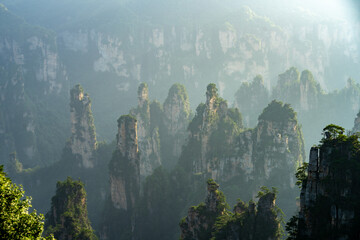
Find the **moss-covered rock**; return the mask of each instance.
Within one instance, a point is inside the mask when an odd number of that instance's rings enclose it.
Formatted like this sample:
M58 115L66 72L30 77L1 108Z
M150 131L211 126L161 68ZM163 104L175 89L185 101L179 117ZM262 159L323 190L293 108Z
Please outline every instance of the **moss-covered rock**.
M97 238L93 231L88 218L86 194L83 183L79 181L74 181L69 177L63 182L58 182L56 188L56 194L52 199L51 208L49 212L46 216L45 235L53 234L56 239L63 240L69 239L94 240Z
M96 149L97 145L95 127L91 109L91 101L89 95L85 93L82 87L79 84L70 90L70 102L71 124L71 131L72 135L68 146L71 149L72 153L78 157L79 161L78 163L79 167L88 168L92 168L96 165L94 156L93 155Z
M359 235L360 211L360 205L358 200L360 197L358 189L360 182L360 143L356 135L344 136L344 129L336 125L332 124L324 128L323 133L323 138L320 145L312 148L310 152L309 162L306 172L297 174L300 178L302 184L302 188L300 198L300 211L299 215L294 217L288 224L288 230L292 233L289 239L358 239Z

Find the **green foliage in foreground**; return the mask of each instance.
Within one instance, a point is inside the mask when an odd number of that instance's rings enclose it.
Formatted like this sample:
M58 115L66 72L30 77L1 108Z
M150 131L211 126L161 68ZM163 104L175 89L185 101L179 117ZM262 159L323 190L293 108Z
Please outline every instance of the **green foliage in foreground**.
M31 197L24 196L24 192L21 186L20 187L13 183L6 175L3 171L3 166L0 166L0 233L1 239L53 239L52 235L46 238L41 237L43 230L43 222L44 218L42 214L37 214L35 210L29 214L29 209L31 206Z

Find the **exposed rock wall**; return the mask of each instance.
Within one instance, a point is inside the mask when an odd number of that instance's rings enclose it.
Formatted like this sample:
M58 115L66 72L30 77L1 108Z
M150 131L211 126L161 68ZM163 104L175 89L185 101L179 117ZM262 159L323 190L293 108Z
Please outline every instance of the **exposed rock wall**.
M66 131L68 127L59 115L66 114L64 106L66 106L67 82L66 72L59 58L56 46L56 38L53 32L29 24L9 11L1 4L0 9L0 27L2 33L0 39L0 142L4 147L0 152L0 158L5 165L5 160L10 152L16 151L20 160L28 167L33 167L37 165L46 165L57 160L62 150L61 143L66 140ZM61 109L54 110L55 106L62 105ZM56 140L53 133L57 133Z
M271 240L280 239L281 217L278 212L275 203L276 197L276 193L268 190L260 191L258 195L259 201L256 203L252 200L247 204L239 199L233 210L233 213L229 211L223 194L218 188L220 187L211 178L207 183L207 196L205 202L193 207L189 209L187 217L183 218L180 223L181 235L180 239L187 240L191 239L196 240L214 239L223 240L223 239L234 240L248 239L261 240L266 239Z
M192 207L189 209L187 217L182 220L180 224L181 231L181 235L180 239L194 239L198 240L203 239L203 240L211 238L212 233L215 229L214 223L218 217L225 213L226 209L226 205L225 198L222 192L218 191L219 185L212 180L208 180L207 187L207 196L205 202L197 206Z
M135 116L138 121L137 127L140 156L140 173L142 178L148 176L158 167L162 165L169 169L174 167L181 153L182 147L188 135L187 129L190 116L190 106L186 90L184 86L179 84L174 84L170 89L167 97L163 105L156 101L149 102L149 98L148 87L146 83L140 83L138 90L138 106L130 111L131 115Z
M324 129L324 137L320 146L311 148L308 167L305 177L302 182L302 188L300 198L300 209L297 232L299 239L359 239L359 232L358 228L359 220L359 205L357 199L359 198L358 189L358 185L359 181L358 172L359 153L357 136L346 136L341 133L337 136L334 136L334 132Z
M353 134L357 134L355 133L360 132L360 111L357 115L357 116L354 121L354 125L352 131Z
M271 94L271 99L275 99L290 104L298 114L298 120L302 127L306 146L305 149L309 151L313 143L318 142L318 129L329 123L329 118L333 122L341 123L347 129L354 127L352 117L357 114L359 110L360 94L360 87L353 79L349 78L345 86L341 89L329 92L327 92L325 88L321 88L317 78L315 81L314 75L308 70L305 70L300 73L294 66L278 76L278 81ZM261 112L257 107L262 104L264 94L264 86L253 84L243 83L235 95L235 105L239 107L244 119L245 126L256 126L257 122L257 115Z
M266 107L270 99L270 95L269 90L265 87L263 78L261 75L257 75L250 83L246 82L242 83L242 84L238 90L235 95L235 106L238 107L243 116L244 125L248 127L254 127L257 121L258 116L260 115L262 110Z
M287 105L274 101L265 108L262 115L259 118L259 123L254 129L242 131L241 117L236 109L227 108L226 102L218 97L215 85L209 85L206 93L207 99L206 104L200 105L197 110L197 114L189 126L190 131L190 135L188 143L184 149L181 161L195 173L201 173L220 181L227 181L237 176L243 176L246 181L251 180L256 180L263 184L270 180L276 181L276 184L284 185L279 179L277 180L279 174L285 174L286 178L287 187L293 188L295 183L294 170L303 161L304 149L304 145L301 131L296 119L296 115L292 109ZM190 162L187 158L191 158Z
M74 181L69 177L63 182L58 182L56 188L56 194L52 199L50 210L46 216L45 231L45 235L53 234L56 239L62 240L73 239L96 240L97 238L92 229L88 216L86 194L83 183L79 181Z
M138 146L137 129L137 123L136 119L129 115L124 115L119 118L118 123L117 148L110 163L110 188L111 202L116 209L128 210L131 211L135 206L135 204L139 197L140 191L140 159Z
M130 111L130 114L136 117L137 121L137 127L138 139L140 155L140 175L144 178L152 173L155 168L161 165L160 139L159 134L159 129L151 126L151 122L150 105L148 95L148 87L146 83L139 84L138 93L138 107Z
M79 167L92 168L96 165L94 156L93 155L97 145L96 138L95 127L93 122L93 118L91 110L91 101L89 95L85 93L80 85L76 85L70 92L71 131L70 147L73 154L79 156Z
M161 139L163 156L164 161L167 161L167 166L174 166L178 159L181 153L182 147L185 143L186 139L188 135L187 127L190 120L190 106L186 90L184 86L179 84L174 84L170 89L167 97L163 105L163 119L164 129L162 133Z
M105 205L101 226L100 239L128 239L135 235L136 220L136 207L138 203L140 195L140 156L138 144L137 129L137 121L132 115L123 115L118 120L117 146L115 151L109 164L110 186L110 193L109 200Z

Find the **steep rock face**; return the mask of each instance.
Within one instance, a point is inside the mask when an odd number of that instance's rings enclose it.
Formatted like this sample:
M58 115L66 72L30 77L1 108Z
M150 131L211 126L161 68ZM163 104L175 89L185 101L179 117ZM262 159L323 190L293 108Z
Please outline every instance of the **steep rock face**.
M167 97L163 105L163 117L164 130L161 138L163 157L164 161L168 161L167 165L173 166L175 164L181 153L182 146L183 146L188 135L187 129L190 118L190 106L187 93L185 87L179 84L174 84L170 89Z
M283 105L278 102L274 101L267 106L259 117L259 123L254 129L241 132L234 143L235 154L232 157L224 158L220 169L221 173L220 178L225 181L237 176L242 175L246 181L250 180L254 180L262 185L269 183L280 188L293 189L295 184L294 170L303 162L304 150L304 144L300 127L297 122L295 112L287 105ZM284 177L288 180L283 181Z
M87 215L87 211L86 194L84 186L80 181L73 181L69 176L66 181L57 183L56 190L56 194L52 199L50 210L46 216L45 231L45 235L54 234L55 238L60 240L75 239L93 240L97 239L96 235L94 234Z
M233 143L237 134L242 126L242 120L241 115L237 109L228 109L227 102L218 96L218 91L215 84L209 84L206 93L206 104L200 104L197 109L197 112L194 118L190 123L188 128L190 132L189 138L180 158L180 161L188 168L195 173L200 173L208 175L215 179L221 178L222 173L222 169L220 169L221 161L225 156L233 154L231 147L231 143Z
M66 104L65 95L66 91L62 91L67 84L66 72L59 59L56 47L56 39L53 32L29 24L9 11L1 4L0 9L0 28L2 33L0 37L0 98L2 103L0 107L0 141L4 148L0 150L0 158L5 164L6 155L15 150L25 166L32 167L36 165L42 165L57 160L61 152L61 142L65 141L66 137L65 133L68 127L63 121L61 114L67 115L63 108ZM62 105L61 109L54 111L58 105ZM55 144L49 145L50 141ZM57 136L55 140L54 131Z
M159 135L159 131L158 127L152 126L151 121L150 105L148 97L148 87L146 83L141 83L138 89L138 107L130 111L130 114L136 117L137 121L137 126L138 140L140 155L140 173L141 177L145 177L151 174L155 168L161 165L160 139Z
M117 209L127 210L132 211L139 196L140 186L140 159L138 147L137 128L137 123L136 119L128 115L121 116L118 121L117 148L110 163L110 193L113 206Z
M129 239L129 236L135 236L136 219L135 208L138 203L140 194L140 157L138 145L137 128L137 121L132 115L123 115L118 120L117 146L115 151L109 164L110 186L110 193L109 200L105 205L101 226L100 239Z
M269 100L269 90L265 87L263 78L260 74L253 79L251 83L246 82L242 83L242 84L238 90L235 95L235 104L239 109L243 116L244 125L248 127L252 127L256 123L257 119L264 107L268 104Z
M309 70L305 70L300 73L296 68L292 67L285 72L279 75L277 84L273 90L272 98L280 100L291 104L297 111L302 112L307 112L311 110L317 109L319 107L320 97L321 92L320 85L314 79L313 74Z
M360 132L360 111L357 115L357 116L354 121L354 125L352 131L353 134L357 133L355 132Z
M327 124L330 118L334 122L342 123L348 129L353 127L352 117L358 112L360 99L360 86L353 79L349 78L345 87L339 90L328 92L321 88L319 82L315 80L313 75L309 70L305 70L300 73L296 68L292 67L285 72L279 75L278 81L271 94L271 98L282 101L290 104L298 114L299 123L303 126L304 137L307 150L310 150L312 143L316 142L318 137L317 135L318 129ZM243 90L247 84L243 84L239 89L235 97L235 104L240 107L243 105L245 106L241 110L245 120L247 116L252 116L259 111L255 107L251 108L245 107L253 104L253 98L260 103L263 96L261 87L257 87L255 91L249 90L254 95L248 96L248 92ZM249 124L255 126L256 122L256 118L249 118L252 122Z
M299 111L307 111L311 110L316 109L319 107L319 96L321 92L320 86L317 82L316 83L312 74L309 70L305 70L301 73L300 82L300 106Z
M198 15L195 26L190 26L186 23L194 18L187 11L193 11L194 4L178 2L174 5L165 2L161 3L162 13L171 15L165 21L156 21L159 17L157 4L147 6L147 14L132 7L149 3L139 1L122 3L113 1L103 5L102 10L78 22L76 12L86 10L73 7L72 17L56 20L49 18L45 24L54 26L58 31L58 39L59 55L66 65L67 71L85 86L101 107L101 111L94 107L94 116L100 115L97 126L109 140L114 129L107 128L116 116L112 107L107 104L110 100L118 103L117 107L124 111L128 109L126 102L136 100L132 93L137 87L138 82L145 80L154 86L154 95L164 98L173 80L186 85L190 98L197 102L201 100L198 91L210 82L217 82L220 92L224 96L233 96L236 90L233 86L245 81L251 81L254 76L261 73L264 77L264 84L268 89L275 84L277 74L292 65L305 68L313 65L313 74L324 86L329 84L328 79L337 84L344 74L333 70L332 63L340 61L335 56L340 56L346 62L351 62L353 67L348 69L353 73L346 74L356 76L352 68L358 68L356 58L358 54L349 46L358 46L359 40L348 37L349 25L343 24L335 25L326 21L320 23L310 15L295 11L296 17L290 16L291 21L275 20L260 15L248 7L237 9L221 6L211 7L209 16L214 16L215 21L207 26ZM298 26L296 20L300 18L313 19L304 26ZM95 1L84 6L90 12L97 8ZM107 84L101 87L101 94L97 82L103 77L107 79ZM39 10L24 3L26 12L38 12ZM151 20L147 21L134 17L134 13ZM69 5L65 3L58 7L69 14L64 7ZM173 11L185 11L179 15ZM288 16L289 12L278 14ZM89 24L95 19L97 24ZM81 68L77 67L79 63L83 64ZM49 7L48 3L43 3ZM231 9L231 13L226 10Z
M276 191L270 191L265 187L258 194L259 201L256 203L252 200L247 204L239 199L232 212L230 212L224 196L222 192L218 190L219 186L210 178L207 187L208 192L205 203L190 208L188 212L188 216L182 219L180 223L181 235L180 239L187 240L191 239L195 240L216 239L220 240L224 239L233 240L249 239L260 240L267 239L271 240L280 239L281 235L281 228L280 224L282 217L278 210L278 208L275 204L276 196Z
M330 125L324 129L324 138L320 147L313 147L310 152L309 163L307 170L307 174L302 180L302 188L300 198L300 209L298 227L298 237L312 239L359 239L359 211L360 207L358 203L359 194L358 190L359 178L359 143L356 135L348 136L343 135L344 129L334 125Z
M69 143L72 153L80 158L79 167L89 168L93 168L95 166L94 157L93 155L97 145L96 140L95 126L94 126L92 113L91 110L91 102L90 98L88 94L84 93L83 89L80 85L76 85L70 92L71 131L72 135Z
M280 230L281 215L278 213L278 209L275 204L276 196L275 192L260 192L262 193L257 203L251 200L246 204L240 200L234 207L232 218L221 225L213 235L215 239L239 240L246 239L252 239L257 240L268 239L270 240L281 239Z
M188 216L181 221L180 225L181 231L181 235L180 239L186 240L189 239L210 239L211 235L214 230L214 225L217 218L225 213L227 204L224 196L222 192L218 190L219 185L212 180L208 180L207 185L207 196L205 202L195 207L191 207L188 212Z
M294 67L291 67L283 73L279 74L277 83L272 92L272 97L276 99L284 102L289 103L294 107L299 107L300 93L299 85L300 81L300 73L298 69Z
M282 185L283 180L279 179L279 174L286 178L286 183L288 187L293 188L295 184L295 179L292 172L303 162L304 156L304 144L300 127L297 122L296 114L288 104L283 104L279 102L272 101L259 117L259 122L253 133L254 139L253 157L255 165L254 173L258 176L264 177L263 180L272 180L276 182L276 184Z
M288 180L286 184L288 188L293 188L295 181L293 174L294 169L303 161L304 149L302 135L301 131L296 119L296 113L291 109L289 105L274 101L265 108L259 118L259 124L253 129L242 131L241 116L236 109L228 109L225 101L218 97L215 86L209 84L207 92L207 99L206 104L199 105L196 115L189 126L190 134L188 143L185 147L181 159L182 163L193 171L193 173L201 173L218 180L223 181L228 181L235 177L240 176L246 181L251 180L255 180L262 184L271 180L274 184L284 185L284 182L279 179L279 174L286 174Z

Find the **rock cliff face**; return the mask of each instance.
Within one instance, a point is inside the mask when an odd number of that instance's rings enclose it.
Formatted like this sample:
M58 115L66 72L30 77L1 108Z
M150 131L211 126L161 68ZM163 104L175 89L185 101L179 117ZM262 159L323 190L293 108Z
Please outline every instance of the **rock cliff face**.
M281 217L275 204L276 197L276 193L265 189L258 194L259 200L257 204L251 200L248 205L239 199L233 210L233 213L229 211L225 198L222 192L218 190L219 186L214 181L210 179L207 186L208 193L205 202L190 208L187 217L183 218L180 224L181 234L180 239L187 240L223 239L234 240L249 239L260 240L267 239L271 240L280 239Z
M248 127L254 127L257 121L257 119L261 112L267 105L270 99L270 95L269 90L265 87L263 78L260 74L253 79L251 83L246 82L242 83L242 84L238 90L235 95L235 104L239 109L243 117L244 125Z
M251 200L247 204L240 200L235 206L233 211L234 213L233 218L223 224L214 234L214 239L240 240L245 239L250 239L259 240L266 239L270 240L281 239L280 231L281 227L280 224L282 216L279 214L277 206L275 205L276 195L274 192L262 192L257 203Z
M354 125L352 129L352 133L355 134L358 132L360 132L360 111L357 115L357 116L354 121Z
M129 239L129 236L135 236L136 216L136 210L135 208L138 203L140 195L140 157L138 145L137 128L137 121L132 115L123 115L118 120L117 146L115 151L109 164L110 186L110 193L109 200L105 206L103 218L101 225L102 229L100 233L100 239Z
M359 239L360 233L358 228L359 224L359 212L360 206L358 202L359 194L358 188L359 180L359 143L356 135L348 136L343 135L344 129L329 125L324 131L324 136L322 143L319 147L313 147L310 152L309 163L307 170L307 174L302 180L302 188L300 198L300 209L298 227L297 231L299 239Z
M76 85L70 92L71 131L71 139L69 144L72 152L79 160L79 167L88 168L92 168L96 165L94 156L93 155L97 145L96 138L95 128L92 115L91 108L91 101L89 95L85 93L80 85Z
M127 210L131 211L135 206L135 204L139 197L140 189L140 159L138 147L137 126L137 122L135 118L129 115L124 115L119 118L118 123L117 148L110 163L110 188L111 202L116 209Z
M163 158L165 162L163 163L169 166L174 166L178 159L181 153L182 148L188 135L187 127L190 120L190 106L186 90L184 86L179 84L174 84L170 89L167 97L163 105L163 119L164 129L161 138Z
M213 180L209 180L207 184L207 191L208 191L205 203L190 208L188 212L188 216L181 221L180 225L181 231L181 235L180 239L185 239L183 240L192 239L210 239L214 230L215 232L215 227L214 225L217 218L226 213L226 209L227 205L225 198L222 192L218 190L219 186Z
M339 90L328 92L320 87L318 80L315 80L313 75L309 70L305 70L300 73L296 68L292 67L285 72L279 75L278 81L271 94L271 99L279 100L290 104L298 114L299 123L303 126L303 132L306 146L305 149L309 151L312 144L318 140L318 129L327 124L330 118L334 122L341 122L345 128L349 129L353 127L352 117L359 111L360 93L360 87L352 78L348 79L346 86ZM254 84L243 84L239 89L235 97L235 104L240 107L246 123L248 116L253 116L259 112L258 108L254 107L248 107L256 103L261 104L264 94L263 87ZM256 119L250 117L250 126L256 126Z
M170 89L167 97L163 105L156 101L150 103L147 83L141 83L138 89L138 106L130 111L131 115L135 116L138 121L137 127L140 156L140 172L142 179L150 175L158 167L162 165L169 169L174 167L180 155L182 147L188 135L187 128L190 116L190 106L186 90L184 86L180 84L174 84Z
M52 199L51 208L46 216L45 231L45 235L53 234L55 238L60 240L75 239L93 240L97 239L96 235L94 234L88 218L87 211L86 194L84 186L80 181L74 181L69 177L63 182L58 182L56 188L56 194Z
M255 180L264 183L269 180L274 181L278 184L283 185L282 181L278 180L279 173L286 174L288 187L293 188L295 183L293 175L293 171L303 160L304 151L301 131L296 119L296 115L289 105L274 101L265 108L260 116L258 125L253 129L243 131L241 123L241 116L237 110L227 108L226 102L217 96L215 85L209 85L206 93L207 97L206 104L199 106L195 117L190 124L190 137L188 143L184 149L181 161L195 173L201 173L220 181L227 181L235 177L240 176L244 177L244 181Z
M295 179L293 175L295 169L300 166L304 159L304 144L300 127L297 121L296 114L290 105L275 101L273 101L264 109L263 113L259 117L259 122L253 133L253 151L254 172L256 176L261 176L260 179L267 181L271 180L272 181L280 186L284 179L288 179L285 181L288 187L293 188L295 184ZM282 175L282 181L279 177L279 174Z
M206 93L206 104L200 104L197 109L197 112L194 118L190 123L188 128L190 132L189 138L180 158L180 160L189 170L190 168L192 172L205 174L215 179L220 179L223 173L221 167L223 163L221 160L234 153L231 148L231 144L235 142L236 137L242 127L242 122L241 115L237 109L228 109L227 102L218 96L218 91L215 84L209 84Z
M296 68L292 67L285 72L279 75L278 81L276 86L273 91L272 98L280 100L291 104L297 111L302 112L307 112L318 108L320 103L320 99L322 92L319 84L314 79L313 74L309 70L305 70L300 74Z
M47 164L56 161L61 152L61 143L66 140L66 131L69 127L62 121L66 115L63 107L55 112L55 106L66 105L65 95L67 90L62 91L67 84L66 72L59 59L56 49L56 38L53 32L26 23L23 19L16 16L1 5L0 10L0 28L2 33L0 37L0 97L1 101L0 108L0 144L5 147L0 150L0 157L5 165L6 156L11 152L16 151L24 166L30 167ZM56 133L56 138L52 134Z
M138 140L140 155L140 175L144 178L152 173L155 168L161 165L160 139L159 134L159 130L158 126L152 126L151 122L151 118L156 116L151 116L150 109L150 105L148 95L148 87L146 83L141 83L138 89L138 107L130 111L130 114L136 117L137 121L137 128Z

